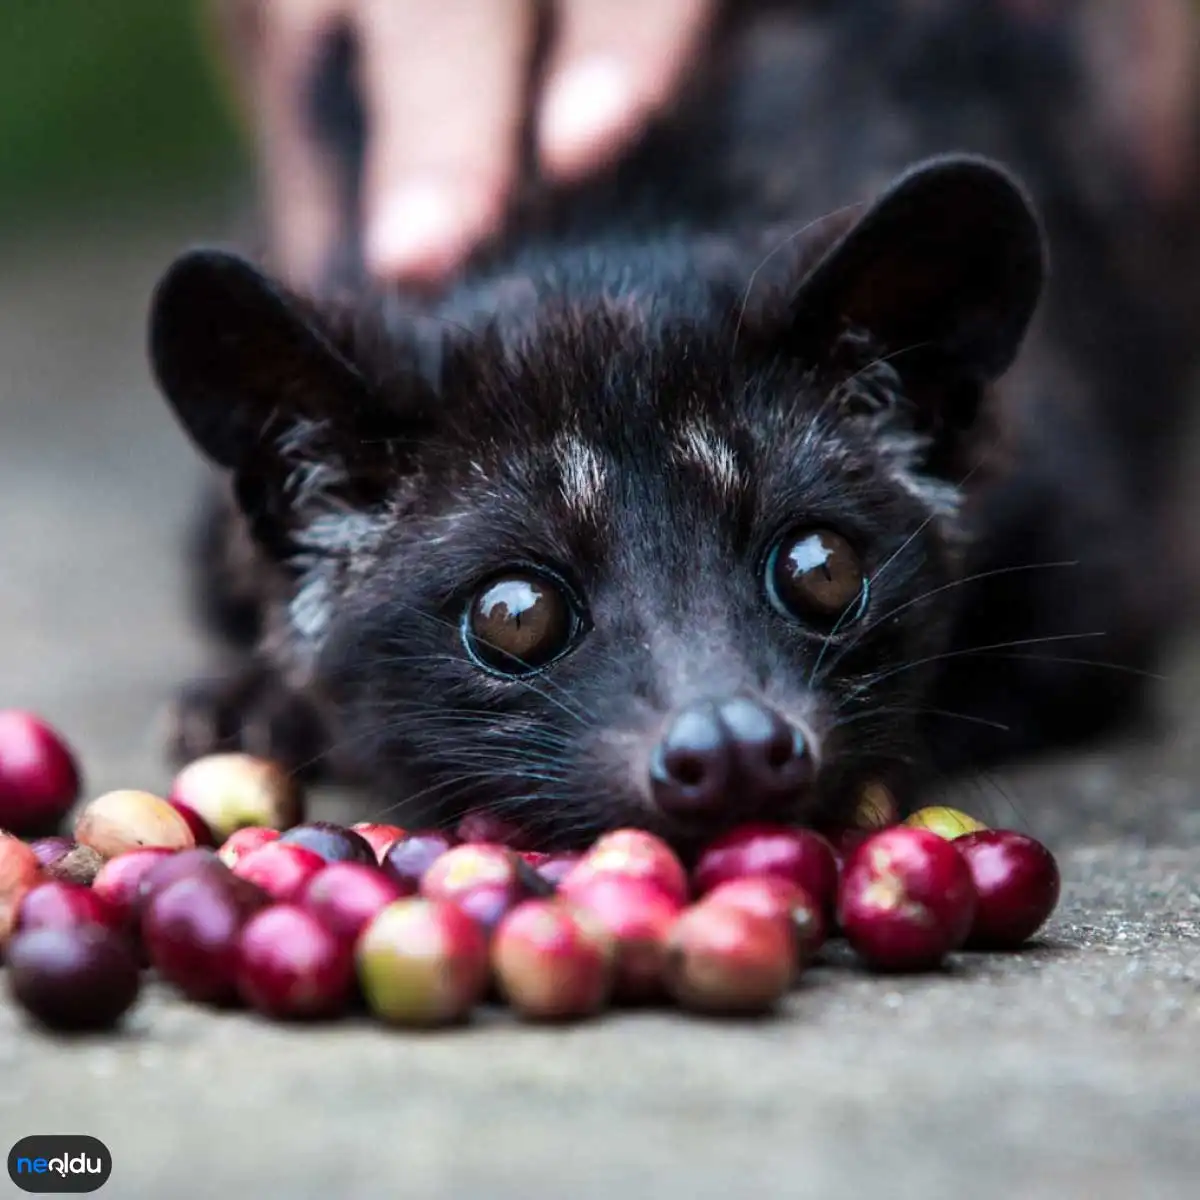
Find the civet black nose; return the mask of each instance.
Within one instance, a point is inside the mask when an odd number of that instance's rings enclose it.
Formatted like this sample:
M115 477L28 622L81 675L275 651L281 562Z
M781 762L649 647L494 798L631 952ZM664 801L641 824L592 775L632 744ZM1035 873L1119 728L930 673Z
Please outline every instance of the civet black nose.
M747 697L735 696L724 700L703 700L682 710L674 718L650 759L650 777L654 801L663 811L676 815L704 816L732 806L749 809L796 792L813 781L815 761L803 734L766 706Z

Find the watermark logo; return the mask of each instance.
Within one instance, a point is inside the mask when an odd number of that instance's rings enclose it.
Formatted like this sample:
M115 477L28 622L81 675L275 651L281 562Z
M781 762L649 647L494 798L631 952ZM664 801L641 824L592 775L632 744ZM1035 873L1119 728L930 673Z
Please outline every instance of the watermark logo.
M25 1192L41 1194L73 1193L78 1194L96 1191L108 1180L112 1170L112 1157L107 1147L99 1139L86 1135L36 1135L23 1138L14 1145L8 1154L8 1172L13 1182Z

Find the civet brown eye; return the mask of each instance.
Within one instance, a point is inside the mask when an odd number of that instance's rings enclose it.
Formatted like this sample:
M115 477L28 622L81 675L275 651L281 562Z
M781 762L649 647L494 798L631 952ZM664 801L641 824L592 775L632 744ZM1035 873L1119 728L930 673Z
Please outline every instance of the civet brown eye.
M866 580L860 556L843 536L828 529L806 529L788 534L775 546L768 559L766 571L767 593L772 603L784 616L803 621L815 621L825 624L838 620L844 623L859 616L866 600Z
M467 652L481 665L501 674L516 676L528 673L552 661L568 650L581 626L570 598L556 581L531 572L520 572L495 578L482 587L471 601L464 615L462 633Z

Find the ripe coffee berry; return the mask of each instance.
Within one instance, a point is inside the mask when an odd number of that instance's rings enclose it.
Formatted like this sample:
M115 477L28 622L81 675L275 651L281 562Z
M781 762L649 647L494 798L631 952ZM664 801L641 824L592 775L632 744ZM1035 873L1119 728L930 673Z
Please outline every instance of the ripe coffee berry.
M116 1025L138 996L140 980L138 963L127 940L113 930L94 925L81 925L68 928L48 927L25 931L14 937L7 951L7 980L10 993L16 1002L45 1027L62 1031L87 1031L107 1029Z
M185 766L175 777L169 795L170 802L194 813L212 833L214 840L224 842L240 828L260 826L280 830L289 828L302 819L304 799L300 785L277 764L245 753L234 752L206 755Z
M269 904L267 896L257 887L226 872L224 876L208 871L179 879L152 896L141 921L143 940L151 961L163 979L177 987L188 999L213 1004L229 1004L237 998L238 938L243 926L255 913Z
M52 830L67 813L78 797L80 789L80 776L75 756L59 734L44 721L30 713L14 709L0 710L0 827L18 834L31 834Z
M44 878L36 855L25 843L12 836L0 834L0 952L7 942L15 925L19 904L29 890Z
M955 839L953 845L966 861L978 896L978 903L967 943L968 947L984 949L1014 949L1031 938L1050 916L1058 902L1061 885L1059 869L1051 852L1035 839L1013 831L988 830L974 832Z
M173 853L152 864L139 879L136 891L131 901L135 917L139 920L153 896L178 879L211 872L227 875L226 870L211 848L195 847L188 850Z
M529 896L530 892L516 854L500 844L464 844L452 848L437 858L426 871L420 883L420 894L430 899L452 902L478 922L486 932L491 932L507 912Z
M152 869L159 863L173 856L172 852L162 848L149 848L127 853L108 860L99 870L92 885L92 889L110 903L119 913L122 926L129 932L136 933L140 916L138 905L141 884Z
M218 856L225 865L231 868L242 858L261 847L278 841L281 835L278 830L264 827L248 826L234 832L223 842L218 851Z
M17 909L16 927L18 931L43 928L73 928L85 925L92 925L120 931L122 924L122 912L92 888L58 881L48 881L38 884L24 894Z
M938 966L948 953L962 947L974 918L977 900L968 865L954 844L927 830L900 826L873 835L856 850L843 869L837 919L849 943L867 964L881 970L926 970Z
M148 847L160 847L172 850L181 850L193 847L196 842L187 821L166 800L147 792L132 790L117 790L105 794L90 802L79 815L74 830L76 841L91 847L106 858Z
M350 826L351 830L363 837L373 849L377 863L381 861L393 844L405 835L406 831L401 827L394 825L369 822L359 822Z
M383 857L381 866L403 884L417 888L429 867L455 844L449 836L438 832L424 832L418 831L406 835L393 844Z
M289 903L296 900L310 880L328 865L325 859L314 851L299 845L289 844L281 840L263 846L239 859L232 868L233 874L258 886L276 903Z
M612 982L612 953L605 934L592 925L587 917L560 903L542 898L524 901L505 916L498 927L491 948L492 965L502 994L515 1011L529 1019L560 1020L590 1016L604 1007Z
M379 912L360 934L355 951L359 983L370 1010L385 1022L401 1025L428 1026L458 1023L483 999L490 980L487 940L479 925L450 902L414 897L394 902Z
M387 905L414 893L411 886L402 883L379 868L357 863L332 863L325 866L307 881L301 893L299 903L338 936L352 945L365 926Z
M559 892L569 897L575 889L598 876L618 876L641 879L653 884L681 905L688 900L688 877L680 861L666 843L654 835L638 829L621 829L603 835L559 883Z
M796 947L789 925L776 917L761 916L744 908L705 899L682 913L667 940L664 976L666 988L679 1005L696 1011L714 1013L739 1013L767 1011L787 993L795 976Z
M771 876L758 876L731 880L717 887L705 897L706 901L740 907L757 915L781 919L790 926L797 944L798 968L806 965L826 941L827 924L823 909L800 888L784 879Z
M785 879L801 888L828 913L832 912L836 900L837 866L832 847L826 839L814 831L767 824L754 824L735 829L715 842L701 855L693 874L694 887L701 897L731 879L768 875Z
M682 909L681 903L647 878L612 875L597 875L579 881L567 896L561 897L559 902L588 913L611 936L615 951L614 995L619 1000L635 1002L653 999L662 994L662 979L667 937Z
M179 801L169 798L168 803L177 811L187 824L191 832L196 846L209 848L217 845L216 835L204 819L191 807Z
M323 925L313 914L295 905L281 904L264 909L251 917L241 929L237 945L236 984L243 1001L263 1015L284 1019L312 1019L333 1017L347 1007L355 977L352 946Z
M374 849L362 836L347 827L324 821L313 821L295 827L283 833L280 839L280 843L301 846L316 853L327 862L353 861L373 865L377 860Z

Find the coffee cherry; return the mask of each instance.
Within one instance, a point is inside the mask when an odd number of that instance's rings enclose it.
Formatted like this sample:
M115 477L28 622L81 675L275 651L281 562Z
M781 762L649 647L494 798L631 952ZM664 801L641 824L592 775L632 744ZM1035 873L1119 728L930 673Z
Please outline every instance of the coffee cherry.
M986 829L985 825L967 814L946 806L930 806L919 810L910 815L904 822L906 826L926 829L948 840L953 840L965 834Z
M270 903L265 894L252 884L231 874L205 871L175 881L153 895L142 917L142 937L151 961L163 979L176 987L191 1000L212 1004L230 1004L237 999L238 936L249 918Z
M819 950L827 938L827 922L822 908L799 887L781 878L770 876L760 876L731 880L717 886L704 900L742 908L758 915L782 919L790 926L796 941L799 968L803 968Z
M933 969L951 952L962 947L975 915L977 900L968 865L952 843L927 830L900 826L873 835L857 849L846 865L841 884L838 913L840 926L854 950L873 968L892 971Z
M490 933L508 911L530 896L530 891L515 854L503 846L479 843L459 845L448 850L432 863L421 879L420 894L429 899L453 902Z
M324 821L312 821L294 827L281 835L280 843L301 846L316 853L326 862L358 862L374 866L377 862L376 853L368 841L359 834L347 827Z
M224 878L228 872L210 847L194 847L167 856L151 865L140 878L131 901L133 917L140 924L141 918L152 898L177 880L194 876L198 874L215 873Z
M981 830L954 839L953 846L967 862L978 897L978 904L967 942L968 947L986 949L1014 949L1032 937L1050 916L1058 902L1061 886L1060 872L1052 853L1035 839L1014 831L1000 830Z
M281 904L264 909L250 918L242 928L237 943L237 985L240 996L250 1007L265 1015L280 1019L313 1019L334 1017L346 1008L354 983L353 947L324 926L313 914L295 905Z
M355 948L359 983L370 1010L384 1021L398 1025L433 1026L460 1022L484 998L490 979L487 939L477 924L452 903L413 897L394 902L379 912L364 929Z
M15 1001L41 1024L56 1031L90 1031L112 1028L136 1001L140 984L138 963L126 939L110 929L92 924L69 927L44 927L23 932L14 937L7 950L7 978L9 990Z
M239 859L231 869L233 874L258 886L278 905L295 902L309 881L329 864L321 855L301 845L289 844L281 840L263 846Z
M381 862L392 845L407 833L403 828L395 825L366 822L354 823L350 828L366 840L374 852L377 862Z
M168 802L184 819L192 834L196 846L209 848L216 847L217 839L212 829L202 817L191 807L179 801L168 798Z
M140 915L138 904L140 887L147 874L160 862L173 856L173 852L162 848L148 848L120 855L106 861L97 874L92 886L93 890L104 899L117 911L123 929L138 936Z
M684 1008L705 1013L754 1013L768 1010L787 994L794 978L797 949L789 925L776 917L761 916L742 907L704 900L688 909L678 919L668 936L663 978L669 994Z
M261 826L279 830L289 829L302 819L304 800L303 790L297 781L277 764L245 753L234 752L213 754L197 759L183 768L174 779L169 794L172 803L190 809L207 825L216 842L224 842L236 831L244 827Z
M117 931L122 929L122 912L92 888L58 881L47 881L36 885L26 892L18 905L16 917L17 932L43 928L67 929L85 925L93 925Z
M612 982L612 953L604 934L598 932L585 916L558 902L531 898L510 911L499 924L492 945L492 965L501 993L514 1010L523 1017L540 1020L564 1020L590 1016L604 1007Z
M559 883L559 893L569 897L575 889L594 877L608 875L638 878L648 881L682 905L688 899L688 884L686 872L679 860L664 841L649 833L638 829L621 829L603 835L583 856L577 864Z
M248 826L233 832L222 844L217 852L220 859L225 865L231 868L244 856L264 846L278 841L281 835L277 830L264 827Z
M616 875L598 875L577 882L568 895L560 898L560 903L590 914L612 939L615 950L614 997L620 1001L640 1002L658 998L663 990L662 976L667 937L683 906L648 878Z
M449 836L438 832L418 831L406 835L394 843L384 856L381 863L385 870L403 885L417 889L425 873L434 862L455 844Z
M107 859L134 850L151 847L179 850L194 847L195 840L185 819L165 800L148 792L133 790L119 790L107 793L89 803L82 811L75 825L75 837L78 842L90 846Z
M66 815L79 796L80 774L74 754L55 730L33 714L15 709L0 710L0 826L16 834L30 834L50 830Z
M703 896L719 885L732 879L767 875L785 879L801 888L831 916L836 901L837 867L832 845L815 831L768 824L751 824L734 830L714 842L702 854L693 873L693 882L697 894Z
M44 879L36 856L29 846L15 837L0 833L0 952L7 943L15 926L19 905L25 894L34 886Z
M412 894L411 885L402 884L379 868L357 863L334 863L326 865L306 882L298 903L351 946L366 925L387 905Z

